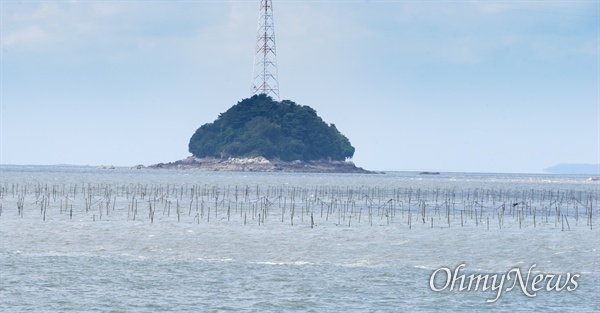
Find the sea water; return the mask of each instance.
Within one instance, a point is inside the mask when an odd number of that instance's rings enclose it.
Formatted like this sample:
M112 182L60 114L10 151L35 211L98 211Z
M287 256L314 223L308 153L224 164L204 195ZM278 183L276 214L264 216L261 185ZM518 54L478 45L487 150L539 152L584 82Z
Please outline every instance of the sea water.
M400 172L373 175L337 174L241 173L115 169L102 170L91 167L53 166L1 166L0 171L0 312L327 312L482 311L566 311L589 312L600 311L600 239L598 217L599 184L585 176L518 174L443 173L436 175ZM497 298L497 291L460 287L459 280L445 288L444 267L452 272L463 263L462 272L499 277L517 269L525 275L578 275L573 290L544 287L529 297L517 284L509 291L506 284ZM539 213L534 225L532 211Z

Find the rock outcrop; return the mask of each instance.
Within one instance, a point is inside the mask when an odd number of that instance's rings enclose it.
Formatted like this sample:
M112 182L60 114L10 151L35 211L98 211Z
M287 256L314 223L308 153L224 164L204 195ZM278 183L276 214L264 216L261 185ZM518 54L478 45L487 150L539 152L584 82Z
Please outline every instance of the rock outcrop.
M222 159L214 158L198 158L191 156L181 160L168 163L161 163L144 167L150 169L170 169L193 170L216 171L264 172L288 172L311 173L362 173L364 174L375 173L356 166L352 162L342 161L329 161L325 160L304 162L299 160L288 162L277 160L269 160L263 157L247 158L226 158ZM137 170L143 167L136 166Z

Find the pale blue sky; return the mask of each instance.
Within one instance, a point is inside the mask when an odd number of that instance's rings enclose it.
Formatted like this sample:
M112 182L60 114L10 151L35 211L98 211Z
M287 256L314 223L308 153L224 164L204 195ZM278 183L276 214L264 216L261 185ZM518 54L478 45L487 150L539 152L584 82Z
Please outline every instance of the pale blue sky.
M538 172L557 163L600 163L599 25L600 1L273 1L281 98L313 107L326 122L335 124L357 149L353 161L360 167L376 170L425 170L495 172ZM146 165L177 160L188 156L187 144L194 131L249 95L259 1L1 1L1 139L0 164Z

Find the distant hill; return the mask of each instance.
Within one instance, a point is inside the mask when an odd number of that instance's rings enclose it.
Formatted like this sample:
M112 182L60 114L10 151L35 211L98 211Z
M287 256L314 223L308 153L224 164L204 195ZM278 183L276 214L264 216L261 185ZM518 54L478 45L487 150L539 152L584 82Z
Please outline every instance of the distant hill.
M298 160L303 161L324 160L343 161L353 156L355 149L347 138L337 130L334 124L327 124L318 116L315 110L308 106L300 105L288 100L279 102L266 95L262 94L242 100L220 115L214 122L205 124L196 130L189 142L189 151L195 158L252 158L261 156L270 160L277 159L288 162Z
M581 174L600 175L600 164L575 164L563 163L544 169L545 173L546 172L558 174Z

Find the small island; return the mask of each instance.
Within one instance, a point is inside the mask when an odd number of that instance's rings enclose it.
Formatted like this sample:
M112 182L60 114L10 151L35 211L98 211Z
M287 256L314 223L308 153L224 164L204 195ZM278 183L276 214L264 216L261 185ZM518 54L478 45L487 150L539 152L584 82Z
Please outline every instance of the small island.
M155 169L191 169L221 171L291 172L356 173L373 173L356 166L348 160L353 157L355 150L346 136L340 133L334 124L326 124L311 107L297 104L290 100L276 101L263 93L242 100L220 115L214 122L205 124L196 130L190 139L188 147L192 156L182 160L168 163L160 163L148 167Z

